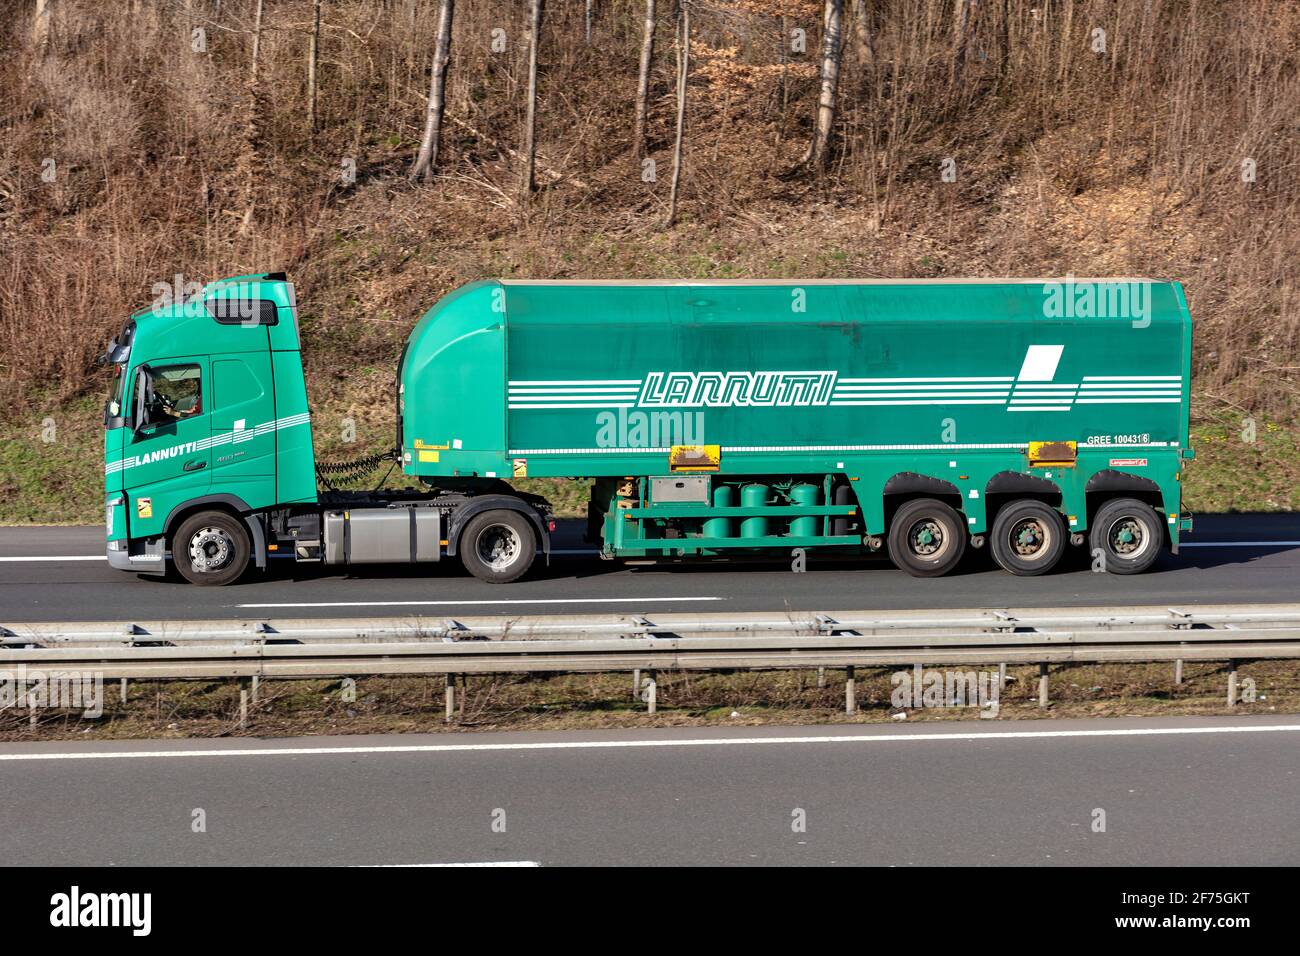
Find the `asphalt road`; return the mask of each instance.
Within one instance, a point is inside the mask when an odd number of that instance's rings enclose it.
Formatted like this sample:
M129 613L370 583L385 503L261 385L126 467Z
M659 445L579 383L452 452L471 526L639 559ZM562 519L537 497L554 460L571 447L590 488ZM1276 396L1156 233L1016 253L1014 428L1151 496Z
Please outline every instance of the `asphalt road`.
M1300 861L1300 723L1295 718L974 722L806 727L309 738L268 740L86 742L0 745L0 830L23 837L10 863L61 865L246 864L395 865L507 862L540 864L1201 865L1296 865ZM1093 831L1098 809L1104 812L1104 832Z
M1197 530L1180 555L1164 555L1151 573L1129 577L1092 573L1080 548L1056 572L1039 578L1016 578L992 567L986 552L971 552L963 570L942 579L913 579L882 558L837 563L810 555L808 573L795 574L784 564L690 564L638 566L602 561L584 552L577 522L563 522L558 538L550 568L540 562L527 579L505 586L488 585L467 575L456 562L421 567L371 566L352 573L282 560L233 588L204 588L112 570L102 558L101 528L0 528L0 622L79 620L125 620L483 614L790 610L815 612L855 609L1226 603L1295 601L1300 593L1300 515L1210 515L1197 517Z

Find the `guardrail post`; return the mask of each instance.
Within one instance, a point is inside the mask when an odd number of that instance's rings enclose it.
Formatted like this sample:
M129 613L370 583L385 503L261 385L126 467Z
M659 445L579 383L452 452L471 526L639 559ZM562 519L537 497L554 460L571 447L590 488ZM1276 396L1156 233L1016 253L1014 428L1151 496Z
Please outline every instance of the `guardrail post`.
M855 670L854 666L847 666L846 671L845 700L845 713L852 716L856 711L856 693Z
M996 621L992 629L995 634L1007 634L1014 633L1017 625L1016 618L1006 611L996 610L994 614ZM1003 662L998 665L998 683L999 699L1006 686L1007 664Z
M1189 629L1192 624L1191 613L1174 608L1169 608L1168 612L1173 620L1171 628L1177 631L1184 631ZM1180 687L1183 683L1183 658L1175 659L1174 676L1174 684Z
M816 669L817 677L817 685L818 689L824 689L826 685L825 667L819 667Z
M260 677L256 675L251 677L250 692L250 699L251 703L256 704L258 701L260 685Z
M248 721L249 685L249 678L239 678L240 694L239 717L239 729L243 730L247 729Z
M1047 708L1049 703L1048 692L1048 663L1039 663L1039 704L1040 708Z
M445 712L444 719L447 723L453 721L454 717L456 690L456 676L453 672L446 675L445 692Z
M657 713L657 672L654 670L647 671L646 700L648 707L648 714L653 715Z
M634 700L639 700L641 689L641 670L638 668L633 670L633 696Z
M128 699L128 678L121 678L120 683L120 701L122 704L126 704Z
M1227 704L1230 708L1236 706L1238 699L1237 660L1230 660L1228 663L1228 677Z

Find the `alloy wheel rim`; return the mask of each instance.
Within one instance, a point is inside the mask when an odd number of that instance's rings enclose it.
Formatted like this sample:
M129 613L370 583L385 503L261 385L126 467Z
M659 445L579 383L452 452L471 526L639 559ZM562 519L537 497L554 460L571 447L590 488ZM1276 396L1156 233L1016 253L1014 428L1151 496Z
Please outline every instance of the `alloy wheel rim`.
M234 551L234 542L229 533L222 529L213 527L205 527L199 529L192 535L187 549L191 565L195 570L206 573L217 571L229 564L232 559Z
M523 547L521 537L515 529L505 525L493 525L484 530L479 536L476 547L479 558L490 568L495 571L502 571L512 566L522 553Z

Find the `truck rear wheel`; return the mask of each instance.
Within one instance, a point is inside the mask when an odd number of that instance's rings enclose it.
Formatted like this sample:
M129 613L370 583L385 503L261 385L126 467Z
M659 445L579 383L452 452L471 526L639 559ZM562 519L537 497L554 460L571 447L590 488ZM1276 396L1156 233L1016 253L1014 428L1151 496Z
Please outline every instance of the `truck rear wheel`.
M171 547L174 563L180 574L192 584L207 586L220 586L232 583L240 578L247 568L251 554L249 535L242 521L228 513L217 511L203 511L189 517L180 526L172 538Z
M459 540L458 552L466 569L477 578L494 583L506 583L516 580L528 571L534 559L537 545L535 532L526 516L518 512L507 510L491 510L473 517L466 526Z
M954 568L963 556L968 538L964 522L958 513L948 505L935 499L917 499L903 504L894 515L888 539L890 557L896 566L913 576L922 577L942 576Z
M1060 514L1054 509L1040 501L1027 499L1010 502L999 510L991 531L990 545L992 554L997 564L1007 571L1018 576L1033 576L1045 573L1056 565L1065 551L1065 529Z
M1157 513L1150 505L1132 498L1110 500L1100 508L1091 522L1089 548L1095 558L1100 550L1105 570L1117 574L1135 574L1146 570L1157 560L1163 541L1163 528Z

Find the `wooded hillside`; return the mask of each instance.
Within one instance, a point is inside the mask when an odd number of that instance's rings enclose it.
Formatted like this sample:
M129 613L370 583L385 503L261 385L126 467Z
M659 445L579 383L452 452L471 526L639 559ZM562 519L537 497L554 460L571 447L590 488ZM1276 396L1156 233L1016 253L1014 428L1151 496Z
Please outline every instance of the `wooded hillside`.
M1293 421L1300 396L1300 126L1300 3L1272 0L238 0L0 0L0 391L6 418L27 407L36 422L104 386L94 359L125 315L157 298L158 288L253 271L285 270L297 283L313 398L387 422L392 361L413 321L446 290L475 277L820 277L1146 274L1183 280L1197 321L1196 414Z

